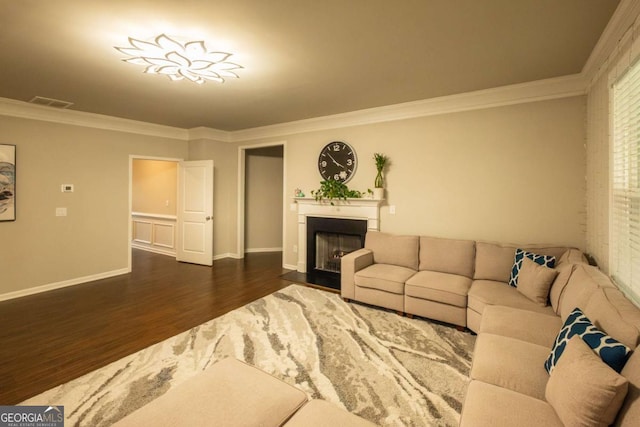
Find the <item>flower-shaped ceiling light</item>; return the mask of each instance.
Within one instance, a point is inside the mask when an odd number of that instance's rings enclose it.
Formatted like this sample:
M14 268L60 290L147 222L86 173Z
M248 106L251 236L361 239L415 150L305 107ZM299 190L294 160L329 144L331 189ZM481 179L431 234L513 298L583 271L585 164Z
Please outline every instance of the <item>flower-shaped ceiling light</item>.
M193 41L182 44L163 34L155 38L155 42L147 42L128 37L131 47L114 47L120 52L131 57L122 61L146 66L145 73L167 75L172 81L187 79L198 84L202 84L209 80L224 82L224 78L239 78L232 70L244 68L237 64L225 61L232 54L224 52L208 52L203 41Z

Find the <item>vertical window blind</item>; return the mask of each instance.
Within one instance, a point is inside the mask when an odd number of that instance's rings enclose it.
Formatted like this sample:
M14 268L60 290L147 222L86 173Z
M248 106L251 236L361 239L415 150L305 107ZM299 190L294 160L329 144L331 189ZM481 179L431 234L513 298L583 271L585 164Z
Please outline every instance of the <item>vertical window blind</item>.
M628 293L631 298L640 301L640 62L637 61L619 78L614 83L612 89L612 126L611 177L611 242L610 273L617 284Z

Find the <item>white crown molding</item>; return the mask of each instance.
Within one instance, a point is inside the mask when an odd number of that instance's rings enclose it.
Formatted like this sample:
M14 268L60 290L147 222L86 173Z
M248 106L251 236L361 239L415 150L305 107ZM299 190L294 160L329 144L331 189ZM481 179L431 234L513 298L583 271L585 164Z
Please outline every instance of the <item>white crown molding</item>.
M176 139L186 141L188 140L189 132L185 129L126 119L104 115L64 109L57 109L50 107L42 106L6 98L0 98L0 115L44 121L100 129Z
M225 142L233 142L232 132L226 131L205 127L196 127L188 130L188 138L191 142L191 140L202 139L215 140Z
M204 139L225 142L244 142L264 138L281 137L286 135L415 118L443 114L575 96L584 94L587 86L587 81L583 73L571 75L435 98L367 109L267 126L234 131L226 131L204 127L184 129L96 114L69 110L59 110L0 97L0 115L24 118L153 136L171 138L186 141Z
M605 62L627 30L634 24L634 22L640 14L640 1L636 0L622 0L619 4L611 18L584 66L581 74L585 76L587 82L591 81L598 71L601 65Z
M509 105L567 97L576 96L585 94L587 80L582 73L566 76L453 95L362 110L327 116L231 132L231 138L233 142L243 142L262 138L281 137L286 135L399 120Z

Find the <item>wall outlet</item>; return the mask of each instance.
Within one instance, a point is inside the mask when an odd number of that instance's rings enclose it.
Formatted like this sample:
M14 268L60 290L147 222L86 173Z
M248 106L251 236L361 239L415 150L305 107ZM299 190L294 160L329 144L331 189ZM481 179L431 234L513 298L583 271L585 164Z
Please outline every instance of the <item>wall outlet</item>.
M55 213L57 217L62 217L67 216L67 208L65 207L57 207Z
M297 245L293 245L293 252L296 253L298 252L298 247Z
M291 203L290 206L290 211L294 212L297 211L297 204L295 203Z
M389 208L389 214L394 215L396 214L396 206L394 205L390 205Z

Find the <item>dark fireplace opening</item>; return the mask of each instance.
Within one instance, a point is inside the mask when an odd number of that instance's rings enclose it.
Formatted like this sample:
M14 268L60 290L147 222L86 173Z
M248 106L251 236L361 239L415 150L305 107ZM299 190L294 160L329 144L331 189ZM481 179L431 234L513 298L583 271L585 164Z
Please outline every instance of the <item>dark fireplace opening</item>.
M340 273L341 257L364 246L364 241L367 229L367 220L315 217L307 217L307 281L316 284L340 290Z

